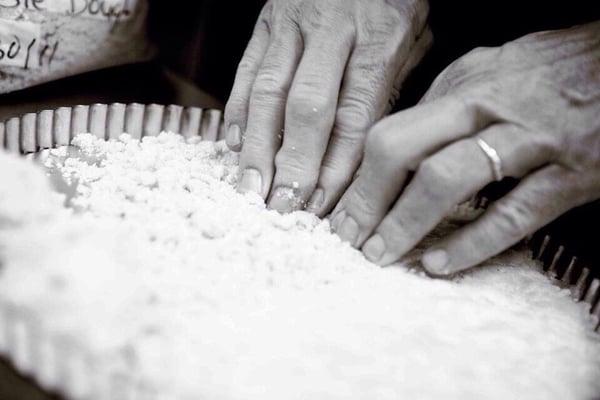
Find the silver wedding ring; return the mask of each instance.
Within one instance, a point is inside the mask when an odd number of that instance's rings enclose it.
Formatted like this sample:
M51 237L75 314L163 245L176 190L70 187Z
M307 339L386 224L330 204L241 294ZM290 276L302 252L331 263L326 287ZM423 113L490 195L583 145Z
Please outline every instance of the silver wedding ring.
M491 163L494 176L496 181L501 181L504 177L502 165L502 161L497 151L481 138L477 138L477 144L483 151Z

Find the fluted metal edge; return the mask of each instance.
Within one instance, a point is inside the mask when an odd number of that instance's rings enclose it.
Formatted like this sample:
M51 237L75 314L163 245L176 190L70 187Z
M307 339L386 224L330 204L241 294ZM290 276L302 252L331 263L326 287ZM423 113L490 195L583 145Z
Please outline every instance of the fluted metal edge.
M69 144L76 135L82 133L89 133L106 140L116 138L124 132L138 139L147 136L155 136L164 131L179 133L187 138L200 137L204 140L215 141L224 138L223 114L221 110L169 105L129 103L131 104L113 103L109 104L79 105L42 111L8 119L0 123L0 147L12 153L26 154Z

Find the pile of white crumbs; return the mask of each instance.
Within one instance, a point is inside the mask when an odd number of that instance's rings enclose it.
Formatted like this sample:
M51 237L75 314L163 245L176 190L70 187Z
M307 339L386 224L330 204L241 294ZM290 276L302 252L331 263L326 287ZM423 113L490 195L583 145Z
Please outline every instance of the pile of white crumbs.
M552 285L530 266L526 255L514 251L490 262L489 266L454 281L433 280L401 266L382 269L366 261L362 255L330 233L329 224L303 211L284 216L266 209L260 197L235 193L238 157L222 143L186 142L179 136L165 133L139 142L124 134L119 141L106 142L84 134L73 141L83 155L57 162L52 166L77 185L77 195L69 201L77 214L26 228L4 240L6 260L0 279L0 291L18 303L43 311L41 318L57 332L69 332L95 355L96 363L140 376L165 398L252 399L589 399L600 392L600 341L593 331L585 307L570 300L568 292ZM48 257L31 257L32 247Z

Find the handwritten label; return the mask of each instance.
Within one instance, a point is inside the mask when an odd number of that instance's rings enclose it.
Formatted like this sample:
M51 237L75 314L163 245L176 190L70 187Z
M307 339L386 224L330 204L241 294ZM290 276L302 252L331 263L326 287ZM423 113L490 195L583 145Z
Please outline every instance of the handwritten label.
M0 0L0 8L5 8L9 9L20 8L36 10L40 11L46 9L43 5L45 2L45 0Z
M0 9L22 9L34 11L44 11L74 16L75 17L85 17L110 21L114 23L123 20L129 19L133 14L136 8L137 0L0 0Z
M70 15L77 16L82 16L113 21L117 21L127 19L131 17L135 9L135 1L131 0L55 0L53 1L47 0L54 4L52 11L59 12L65 12Z
M40 25L29 22L23 21L0 20L0 65L20 67L26 69L38 67L40 63L39 57Z

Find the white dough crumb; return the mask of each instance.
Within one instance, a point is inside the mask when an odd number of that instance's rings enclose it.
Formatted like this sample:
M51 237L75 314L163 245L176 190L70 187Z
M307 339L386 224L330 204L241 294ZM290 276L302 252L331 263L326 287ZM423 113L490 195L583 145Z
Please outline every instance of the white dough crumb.
M487 267L453 281L435 280L403 265L380 269L330 232L329 223L303 211L285 215L266 209L261 197L236 193L238 154L229 151L224 143L187 142L176 134L164 133L138 141L125 134L116 141L105 142L87 134L73 140L83 156L54 163L63 175L78 182L77 196L70 201L78 213L0 234L4 264L0 274L0 299L37 312L37 318L54 332L75 337L93 354L97 370L112 368L151 383L159 397L180 400L198 398L231 400L332 399L588 399L600 392L600 339L592 331L586 307L570 300L568 291L555 287L532 267L525 252L512 251L489 262ZM0 218L11 210L0 207Z

